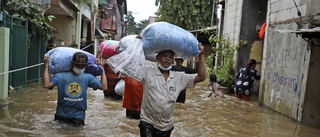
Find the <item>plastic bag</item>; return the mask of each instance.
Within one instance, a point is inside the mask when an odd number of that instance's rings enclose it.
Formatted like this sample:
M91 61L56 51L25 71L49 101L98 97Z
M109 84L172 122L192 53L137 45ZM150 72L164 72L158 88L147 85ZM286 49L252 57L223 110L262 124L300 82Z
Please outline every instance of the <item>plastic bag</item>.
M59 72L68 71L72 69L72 63L71 65L72 58L74 53L78 52L82 52L86 54L88 57L88 64L87 64L85 72L92 74L95 76L98 76L102 74L103 73L103 69L101 66L101 65L96 64L97 59L96 58L95 56L88 52L73 48L67 47L57 47L47 52L45 55L50 57L49 68L50 73L55 74Z
M123 51L135 41L136 41L137 37L136 39L137 35L129 35L127 36L122 38L119 42L119 50L118 51L119 53Z
M140 81L143 79L144 74L145 62L145 58L142 44L141 39L139 39L130 35L131 36L127 36L120 40L120 45L118 46L127 47L121 52L111 57L107 60L107 62L113 71L116 73L120 72L120 76L127 76L137 80Z
M119 44L119 41L113 40L105 40L102 42L101 43L99 47L99 50L102 51L102 49L106 46L115 46Z
M121 39L119 43L119 47L118 51L119 53L123 51L129 46L137 39L140 39L136 37L138 36L136 35L131 35L127 36ZM152 54L154 55L149 55L145 56L145 59L153 62L157 62L156 55L157 54Z
M143 48L145 55L154 55L159 52L161 51L168 50L172 50L175 52L175 56L177 56L185 58L191 58L198 55L200 52L198 48L198 41L193 34L179 27L169 23L165 22L157 22L150 24L145 28L142 30L141 37L142 35Z
M101 57L104 59L106 59L110 58L110 57L115 55L116 54L116 50L117 46L113 45L114 46L106 46L102 49L101 53Z
M121 79L116 85L114 90L116 94L121 95L119 96L124 96L125 85L125 81Z

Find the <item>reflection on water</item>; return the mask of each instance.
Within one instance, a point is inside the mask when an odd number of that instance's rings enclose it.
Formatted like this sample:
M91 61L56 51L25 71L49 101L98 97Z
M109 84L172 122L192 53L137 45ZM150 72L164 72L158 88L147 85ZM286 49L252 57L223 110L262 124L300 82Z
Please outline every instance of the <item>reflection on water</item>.
M102 91L98 91L88 90L88 106L87 115L85 121L86 125L82 128L78 128L58 123L53 121L57 98L57 92L55 88L51 91L42 88L40 83L35 83L30 83L27 88L20 89L13 93L9 93L10 101L8 106L0 109L0 137L21 136L32 136L57 136L74 137L95 136L122 137L139 136L138 120L129 119L125 118L125 111L122 107L122 102L109 100L104 98ZM226 99L219 98L207 97L209 93L206 82L198 84L194 89L189 89L187 95L187 99L185 104L177 104L175 111L175 127L172 133L172 137L204 137L213 136L250 137L254 136L259 137L317 137L320 133L319 128L305 126L298 123L291 119L273 112L264 108L258 106L256 101L249 102L245 102L228 95Z

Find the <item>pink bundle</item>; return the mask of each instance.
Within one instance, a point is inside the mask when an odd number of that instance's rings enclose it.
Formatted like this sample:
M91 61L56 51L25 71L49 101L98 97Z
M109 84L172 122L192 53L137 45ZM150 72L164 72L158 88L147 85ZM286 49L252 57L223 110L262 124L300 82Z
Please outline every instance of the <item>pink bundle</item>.
M101 56L103 59L107 59L112 56L116 54L116 50L119 44L119 41L111 40L106 40L101 43L99 48L101 52Z

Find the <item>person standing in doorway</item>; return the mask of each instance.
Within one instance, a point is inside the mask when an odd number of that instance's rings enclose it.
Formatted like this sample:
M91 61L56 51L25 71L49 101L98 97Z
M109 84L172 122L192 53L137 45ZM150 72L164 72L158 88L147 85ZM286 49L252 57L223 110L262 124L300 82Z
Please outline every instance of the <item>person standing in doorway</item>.
M171 50L167 50L159 52L156 57L158 63L156 67L146 66L145 74L142 80L144 95L143 93L143 97L140 116L141 116L139 125L141 137L169 137L171 133L174 128L174 119L173 114L177 98L180 92L184 89L194 87L195 83L201 82L205 80L205 66L204 61L203 48L202 44L199 44L200 54L198 55L199 59L199 65L197 74L187 74L183 72L176 72L171 70L173 59L175 53Z
M84 71L88 62L88 58L86 54L82 52L77 52L73 55L71 63L72 65L72 70L66 72L62 72L55 74L50 80L49 67L49 61L50 61L49 57L45 57L44 64L44 69L42 78L43 86L44 88L51 89L56 86L58 87L58 99L56 111L54 119L65 123L69 123L75 126L81 126L85 125L84 121L85 117L85 112L87 108L87 88L90 87L94 89L107 90L107 82L106 77L103 72L101 76L101 82L96 77L91 74L85 73Z
M259 72L255 69L256 67L256 60L252 59L250 59L247 64L246 68L241 68L236 76L236 82L234 86L234 92L236 97L247 101L250 101L251 90L254 82L256 80L260 80L260 76L261 77L258 73Z
M176 65L174 67L173 65L171 70L174 71L179 71L184 72L188 74L193 74L197 73L197 70L188 68L184 66L183 65L184 59L182 58L175 58ZM176 101L177 102L181 103L185 103L186 97L186 89L183 89L180 93Z

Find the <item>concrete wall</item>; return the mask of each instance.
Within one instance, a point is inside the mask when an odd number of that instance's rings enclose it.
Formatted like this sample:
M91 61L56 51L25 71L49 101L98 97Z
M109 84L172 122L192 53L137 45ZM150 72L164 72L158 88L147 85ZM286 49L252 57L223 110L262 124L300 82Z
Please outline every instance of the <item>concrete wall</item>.
M243 0L227 0L225 4L225 11L224 26L223 35L226 35L230 41L231 42L234 44L238 44L239 40L240 30L241 21L242 13L242 6Z
M298 26L294 21L298 18L297 14L297 10L292 1L284 0L269 0L268 11L269 16L267 21L268 25L265 45L263 62L266 64L262 66L262 71L264 71L262 78L263 84L260 92L263 93L263 100L264 105L278 112L300 121L302 109L301 105L304 103L304 95L306 84L306 76L308 72L308 68L310 55L310 51L308 48L308 43L294 33L279 33L279 30L296 30ZM302 15L305 16L307 7L307 1L301 0L295 0Z
M318 80L320 76L320 46L312 46L311 51L310 63L307 78L307 83L304 97L305 100L302 106L303 108L300 113L302 113L302 123L310 125L314 125L319 126L320 124L320 115L319 117L320 111L319 107L320 101L319 83ZM309 0L309 3L307 7L308 11L307 12L306 21L308 24L310 28L316 27L320 27L320 8L319 10L320 4L320 0L316 0L319 2L312 2L315 0Z
M53 34L56 38L56 40L62 38L65 43L66 46L71 45L75 40L75 34L76 24L76 20L73 19L69 17L65 16L63 16L55 15L56 18L52 20L53 21L48 23L56 29Z
M310 125L320 125L320 111L319 107L320 101L319 82L320 75L319 71L320 69L320 46L313 46L311 50L310 66L309 67L307 79L307 84L306 89L305 100L303 108L303 113L302 122L307 124Z

